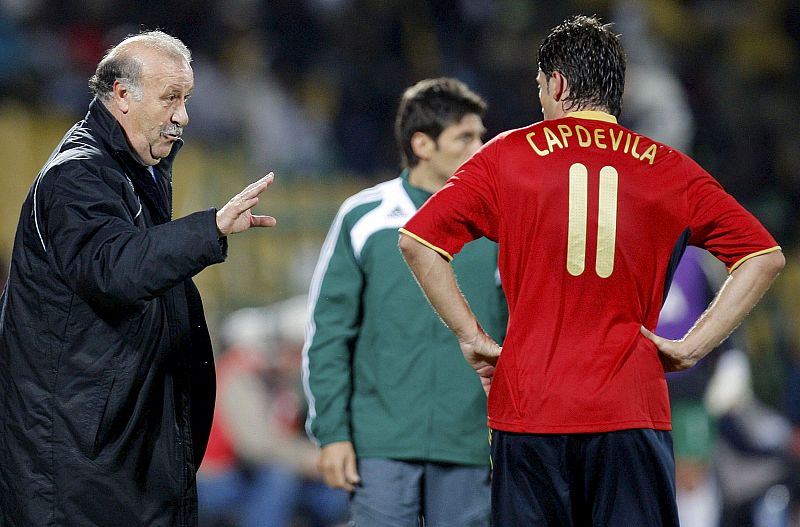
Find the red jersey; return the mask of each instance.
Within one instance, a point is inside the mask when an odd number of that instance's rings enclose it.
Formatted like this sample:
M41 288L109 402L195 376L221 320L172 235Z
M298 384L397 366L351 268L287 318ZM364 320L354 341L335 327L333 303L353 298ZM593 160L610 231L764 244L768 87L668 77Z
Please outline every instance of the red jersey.
M613 116L600 112L577 112L557 120L549 120L498 135L465 163L404 227L404 231L451 259L468 241L483 236L500 243L499 269L509 306L509 327L488 400L489 426L500 430L529 433L566 433L599 432L633 428L670 429L670 413L666 380L655 345L640 333L640 326L655 328L671 274L686 243L707 249L732 270L749 257L780 249L771 235L702 168L682 153L619 126Z

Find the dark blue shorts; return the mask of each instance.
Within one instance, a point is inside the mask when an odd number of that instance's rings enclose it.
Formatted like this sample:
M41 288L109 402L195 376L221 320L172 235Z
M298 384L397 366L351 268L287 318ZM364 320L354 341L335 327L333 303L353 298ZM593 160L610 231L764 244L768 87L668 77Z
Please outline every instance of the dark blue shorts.
M537 526L560 527L667 527L679 525L675 494L675 466L670 432L647 429L633 429L604 433L582 434L519 434L495 430L491 432L492 482L492 515L494 527Z

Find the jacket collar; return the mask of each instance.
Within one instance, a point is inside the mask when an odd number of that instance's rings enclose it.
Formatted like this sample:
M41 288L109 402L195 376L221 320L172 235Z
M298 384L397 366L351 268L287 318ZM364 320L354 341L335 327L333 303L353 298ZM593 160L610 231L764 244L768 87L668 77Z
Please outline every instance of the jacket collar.
M183 143L181 139L175 142L169 155L154 166L154 170L157 175L155 182L148 168L139 161L129 145L121 125L102 102L96 98L91 103L85 121L95 138L105 144L108 151L121 164L139 196L146 202L148 208L151 212L154 223L158 224L170 221L172 212L171 199L172 164Z
M98 135L110 148L114 152L125 157L146 169L138 160L138 156L133 152L121 126L102 101L95 97L91 102L85 119L90 128L97 131ZM171 152L154 167L156 171L171 179L171 167L175 157L183 145L183 139L178 139L173 145Z
M409 169L404 169L400 176L403 181L403 187L409 197L417 208L418 209L431 197L431 193L419 187L412 185L409 180Z

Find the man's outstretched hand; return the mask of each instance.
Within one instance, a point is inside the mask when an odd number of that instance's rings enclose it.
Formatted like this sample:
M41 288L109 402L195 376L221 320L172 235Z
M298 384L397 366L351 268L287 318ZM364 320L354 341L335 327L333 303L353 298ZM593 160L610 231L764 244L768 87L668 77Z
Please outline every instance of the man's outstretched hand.
M274 181L274 174L270 173L248 186L233 198L217 212L216 217L217 230L220 236L239 233L253 227L272 227L276 225L277 221L273 216L255 215L250 211L259 201L259 195Z

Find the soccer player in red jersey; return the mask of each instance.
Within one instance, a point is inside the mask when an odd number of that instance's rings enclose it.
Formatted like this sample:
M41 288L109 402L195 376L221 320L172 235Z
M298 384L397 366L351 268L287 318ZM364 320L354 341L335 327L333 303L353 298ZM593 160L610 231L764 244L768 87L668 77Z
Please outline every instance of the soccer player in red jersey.
M760 299L784 265L784 257L774 238L702 168L684 154L619 125L626 59L618 36L594 17L577 16L554 28L540 45L538 85L545 121L498 135L468 160L401 230L400 248L434 308L459 340L463 354L481 378L487 394L493 459L492 503L494 524L503 527L518 525L677 525L669 401L664 372L689 368L722 342ZM726 265L731 274L708 309L682 339L674 341L657 337L646 328L655 328L674 268L687 244L707 249ZM459 291L449 263L465 243L483 236L500 243L500 273L509 305L509 328L502 350L480 327Z

